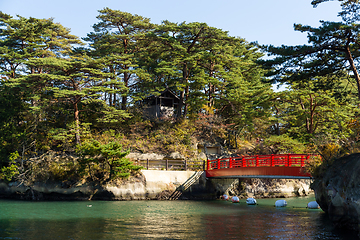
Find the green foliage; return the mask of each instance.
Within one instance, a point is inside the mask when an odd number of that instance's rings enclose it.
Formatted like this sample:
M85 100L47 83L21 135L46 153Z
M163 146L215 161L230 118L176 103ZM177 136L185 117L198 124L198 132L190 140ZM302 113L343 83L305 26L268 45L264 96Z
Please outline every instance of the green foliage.
M260 78L254 79L250 82L243 79L237 79L234 77L234 81L226 90L226 97L221 101L223 108L221 115L224 118L235 124L237 129L255 134L260 134L266 129L256 129L260 126L257 123L263 121L269 121L271 114L271 104L274 98L274 94L269 85L261 83Z
M57 183L61 182L68 186L75 183L81 179L79 172L80 167L76 159L73 155L62 152L57 152L49 150L42 154L37 155L32 157L26 156L22 156L21 163L21 167L19 167L20 174L17 180L22 184L26 186L30 186L36 182L52 182L56 181Z
M74 147L75 136L77 132L77 129L75 123L71 123L65 128L58 128L49 130L47 138L49 141L48 146L52 149L59 149L72 152L75 150ZM84 141L89 138L91 137L90 132L90 128L91 124L89 123L81 123L79 126L78 132L80 133Z
M343 20L344 21L348 23L352 23L360 20L359 13L360 8L360 4L358 0L339 0L337 1L341 2L342 11L339 12L339 16L341 16ZM329 0L312 0L311 4L315 7L316 7L321 3L331 1Z
M95 167L100 166L104 167L103 171L108 173L109 180L117 178L125 178L129 177L131 173L135 172L141 169L143 167L134 165L133 166L132 162L125 158L129 151L123 151L122 146L119 142L113 141L106 144L102 144L96 140L84 142L82 145L78 146L77 152L79 153L81 158L80 163L90 166L95 164ZM106 171L106 165L109 168ZM88 169L91 171L94 169Z
M259 65L259 59L263 56L258 47L240 38L229 36L228 32L198 22L188 23L173 23L166 20L159 25L152 24L148 18L107 8L99 11L93 33L88 34L89 47L77 47L83 43L66 28L48 19L13 17L0 12L0 154L1 178L9 181L16 176L18 167L13 152L20 151L28 181L77 179L83 176L100 181L127 177L138 170L126 157L130 149L137 152L153 152L166 154L178 152L189 159L197 157L196 143L203 142L220 143L224 146L240 147L236 151L264 153L301 153L309 151L317 151L328 158L358 150L359 130L357 112L359 90L353 86L360 85L360 79L357 74L359 25L355 22L338 23L322 21L318 28L296 24L295 30L308 33L309 45L299 46L264 47L275 57ZM171 90L176 97L176 123L172 118L152 121L143 119L142 100L150 95L158 96L165 89ZM54 160L51 150L74 153L76 144L80 161ZM273 93L269 81L288 83L289 89L280 93ZM349 19L351 1L341 1ZM254 138L263 138L263 142L254 143ZM338 146L337 151L330 151L329 146ZM328 0L314 0L314 5ZM272 79L265 79L264 74L272 75ZM311 168L316 168L316 160Z
M214 106L219 109L233 99L228 92L245 84L242 90L246 91L247 83L253 83L254 87L262 75L262 71L256 61L261 55L256 47L248 43L243 39L233 37L229 36L227 32L209 26L205 23L193 22L195 23L181 23L179 24L165 21L155 29L150 38L155 43L150 48L152 62L144 63L155 80L153 88L158 89L162 89L166 86L175 92L179 97L179 103L177 111L177 118L184 118L191 114L195 114L202 110L203 105Z
M360 25L356 23L330 22L320 20L321 26L317 28L298 24L293 25L296 31L305 32L308 34L308 39L309 45L295 46L287 46L275 47L270 45L265 47L269 54L274 56L272 59L265 61L264 66L271 70L269 75L272 75L272 80L291 84L295 82L301 82L305 80L309 82L314 81L321 76L328 77L328 86L324 85L325 88L331 86L337 87L342 81L337 81L345 76L349 76L349 84L357 86L357 96L360 100L360 77L357 70L359 58L358 52L359 48L358 44L360 33Z
M169 154L173 152L178 152L182 155L188 158L194 157L194 151L193 146L194 134L196 133L196 129L193 123L188 120L183 120L185 121L171 123L166 121L160 122L140 121L130 125L130 132L121 136L121 140L126 147L130 148L135 152L144 152L142 153L150 152L166 154Z
M306 153L306 145L286 135L281 135L279 136L272 136L268 138L264 139L264 141L262 145L258 148L259 154L276 154L297 153Z
M323 160L320 155L314 155L310 157L305 164L305 172L310 173L312 177L317 178L318 176L319 178L322 173L324 165L326 165L328 164L327 160Z
M144 96L140 91L135 90L141 88L141 84L147 84L150 79L149 74L138 65L139 57L147 51L143 48L143 44L147 45L145 35L153 28L153 24L150 23L150 19L117 10L113 10L108 8L101 9L97 18L99 22L93 26L95 32L89 33L86 39L90 43L92 48L88 53L96 59L100 59L104 63L103 71L111 74L107 82L103 85L106 89L104 91L108 97L109 106L120 106L123 111L128 107L128 98L131 97L135 101Z
M9 164L8 166L4 166L1 168L0 179L2 179L9 182L16 176L19 174L19 170L18 167L19 167L16 161L19 157L18 151L13 153L11 153L9 157Z
M334 92L329 90L316 90L318 91L311 90L311 84L309 83L296 84L294 83L291 90L284 91L279 93L275 104L277 107L277 120L281 122L282 133L286 133L290 136L303 142L310 142L313 137L320 133L335 137L339 136L339 131L343 135L349 136L350 130L347 126L348 122L354 115L356 111L356 107L346 101L337 100L336 98L332 96Z
M49 165L49 171L50 177L52 180L59 181L75 181L79 179L79 177L77 173L78 167L75 163L71 161L67 161L61 162L51 161Z
M210 26L204 23L173 23L166 21L159 26L150 23L150 19L107 8L99 11L99 22L94 25L94 33L89 34L87 39L92 48L74 48L74 44L82 44L77 37L70 35L68 29L47 19L23 18L15 19L5 14L0 15L3 28L0 55L4 61L0 63L4 76L4 93L10 91L18 94L19 111L2 121L15 123L8 128L0 126L0 131L7 129L12 132L17 131L18 138L4 137L3 144L9 146L8 139L15 139L19 142L14 145L14 149L4 150L4 155L14 150L31 146L34 153L51 149L72 151L75 145L87 140L87 133L82 130L84 124L92 124L88 130L101 132L108 129L124 129L119 123L130 126L125 120L132 122L134 128L142 120L130 121L131 117L128 101L137 106L136 101L150 94L156 94L166 88L172 89L179 98L180 102L177 116L186 117L201 112L204 105L217 109L216 115L222 114L222 118L233 118L241 111L241 117L231 121L253 129L251 119L255 118L259 119L268 114L265 104L270 94L268 85L264 86L260 82L262 71L256 61L262 55L256 47L242 39L229 36L227 32ZM181 125L174 130L175 140L167 140L166 147L169 151L173 150L190 151L192 131L184 130ZM144 138L134 138L134 142L143 150L147 149ZM147 136L155 144L156 136ZM225 104L227 109L218 112ZM12 70L7 66L17 66ZM11 55L8 51L16 53ZM7 137L9 132L4 132ZM13 105L18 102L12 101Z

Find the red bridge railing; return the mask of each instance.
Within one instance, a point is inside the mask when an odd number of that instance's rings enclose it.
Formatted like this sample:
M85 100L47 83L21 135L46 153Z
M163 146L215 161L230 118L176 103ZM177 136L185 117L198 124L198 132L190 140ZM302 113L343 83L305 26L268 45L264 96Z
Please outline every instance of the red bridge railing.
M274 167L278 166L287 167L304 167L307 160L312 156L318 156L311 154L279 154L275 155L274 154L270 155L262 155L248 156L244 156L225 158L213 160L207 160L207 170L219 169L230 168L253 167Z

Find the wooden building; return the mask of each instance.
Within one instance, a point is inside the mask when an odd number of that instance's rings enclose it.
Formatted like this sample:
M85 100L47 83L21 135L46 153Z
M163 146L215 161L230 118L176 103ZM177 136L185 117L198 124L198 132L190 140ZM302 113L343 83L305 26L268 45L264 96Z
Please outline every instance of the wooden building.
M167 89L166 89L157 96L153 95L148 97L144 100L144 106L145 104L144 113L145 117L146 117L153 120L155 119L174 118L176 117L176 111L180 101L179 97L176 96L171 90Z

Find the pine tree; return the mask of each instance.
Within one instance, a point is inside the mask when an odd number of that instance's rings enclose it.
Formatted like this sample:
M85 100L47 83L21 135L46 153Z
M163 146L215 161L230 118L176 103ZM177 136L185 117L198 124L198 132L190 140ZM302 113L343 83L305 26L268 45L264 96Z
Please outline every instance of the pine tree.
M281 82L290 83L304 80L311 81L318 76L330 76L328 79L335 80L331 76L336 76L341 80L344 76L344 72L351 80L350 84L355 83L357 90L358 99L360 100L360 78L358 70L359 64L359 50L360 24L356 23L356 18L351 20L346 19L346 14L351 12L342 11L344 22L336 22L320 21L321 25L320 27L305 26L300 24L294 24L294 30L307 33L309 45L293 46L283 46L279 47L271 46L266 46L266 49L274 58L265 62L265 66L272 69L272 80ZM313 5L325 1L319 1L312 1ZM349 1L345 1L343 6L348 6ZM334 85L334 82L330 82L326 85ZM337 82L337 86L342 82Z
M97 18L101 21L93 26L95 32L88 34L86 40L90 42L92 50L90 53L94 58L102 58L106 66L106 70L113 76L108 85L113 91L108 91L108 101L110 106L116 106L120 105L123 110L127 108L129 100L139 100L134 91L137 87L139 81L147 81L148 76L138 64L137 55L144 51L141 43L144 39L146 34L153 26L148 18L146 18L117 10L113 10L105 7L104 9L99 11L100 14ZM121 96L121 103L116 97Z
M313 83L302 82L297 84L292 84L291 89L278 93L276 102L279 103L279 108L283 110L279 114L279 116L282 120L282 127L285 131L285 133L303 142L307 142L314 141L314 138L324 136L324 135L333 139L338 140L342 138L344 139L348 136L350 132L346 125L355 117L356 107L347 101L347 99L340 100L335 98L334 90L320 90L314 91L311 86Z
M47 87L46 82L34 76L37 74L46 73L47 70L37 65L28 65L29 61L51 57L55 58L69 54L74 44L81 44L81 41L75 36L71 35L69 30L59 24L54 23L52 19L46 19L26 18L19 16L15 19L9 15L0 12L0 65L2 80L0 87L5 96L12 91L17 101L21 102L18 106L22 106L21 111L17 113L18 122L14 128L22 131L23 138L22 145L23 149L28 149L31 144L32 151L36 150L36 139L44 134L39 126L45 117L43 113L43 107L46 107L48 102L43 101L46 94L45 88ZM1 106L6 108L6 105Z
M105 122L117 122L129 116L121 110L117 110L113 107L106 106L104 101L101 99L101 95L108 90L106 86L107 80L109 74L102 71L104 66L100 59L92 59L85 55L77 54L77 55L64 58L55 58L33 59L29 64L43 67L49 71L45 75L44 73L28 75L27 78L35 78L42 79L49 87L45 90L50 92L49 99L57 103L61 102L72 107L73 111L73 118L75 126L75 143L80 145L80 112L85 111L90 111L86 106L95 102L99 104L98 109L91 109L91 111L98 111L100 113L99 120Z

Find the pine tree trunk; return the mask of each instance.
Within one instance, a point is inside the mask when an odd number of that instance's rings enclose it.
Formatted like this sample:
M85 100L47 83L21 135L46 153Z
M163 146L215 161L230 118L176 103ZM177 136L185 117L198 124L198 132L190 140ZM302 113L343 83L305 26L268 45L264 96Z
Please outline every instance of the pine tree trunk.
M79 145L80 143L80 126L79 115L79 111L77 103L74 103L74 112L75 128L75 141L76 145Z
M215 90L215 86L211 83L209 81L209 85L208 100L208 105L210 108L214 105L213 101L214 103L214 97L213 97ZM210 80L214 75L214 62L212 62L210 66L210 71L209 76Z
M184 98L185 97L184 112L182 117L185 118L187 114L188 110L188 104L189 100L188 102L189 94L189 86L187 86L185 90L185 94Z
M127 96L125 95L123 96L122 97L122 101L121 108L122 110L126 110L127 100ZM128 79L129 81L128 77L129 79L128 73L125 72L124 75L124 84L127 89L128 85Z
M182 90L180 95L179 102L177 110L177 114L176 117L177 121L180 121L182 118L182 111L184 99L185 92L186 91Z
M177 111L177 120L180 121L186 115L185 110L183 114L182 111L182 109L184 105L185 95L185 90L184 88L181 92L180 96L180 100ZM183 67L183 74L182 81L183 83L187 83L188 77L188 71L186 63L185 63ZM186 105L185 106L186 108Z
M360 101L360 78L358 72L354 63L354 61L352 55L350 51L349 44L346 48L346 53L350 66L351 69L354 75L357 85L358 93L358 97Z

